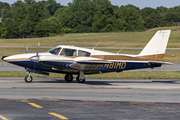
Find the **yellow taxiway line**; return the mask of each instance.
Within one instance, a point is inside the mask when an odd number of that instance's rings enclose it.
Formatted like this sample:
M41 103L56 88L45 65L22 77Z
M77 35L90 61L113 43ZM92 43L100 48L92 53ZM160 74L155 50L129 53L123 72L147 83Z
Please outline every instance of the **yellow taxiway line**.
M8 120L8 119L1 115L0 114L0 118L3 120Z
M37 108L43 108L43 107L34 103L27 103Z
M65 117L56 113L50 112L48 113L59 118L63 120L67 120L69 119Z

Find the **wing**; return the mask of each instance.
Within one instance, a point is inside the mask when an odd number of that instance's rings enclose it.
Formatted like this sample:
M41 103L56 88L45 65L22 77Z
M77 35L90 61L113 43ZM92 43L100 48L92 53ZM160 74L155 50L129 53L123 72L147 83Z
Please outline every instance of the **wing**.
M39 56L39 60L38 61L42 64L46 66L52 67L53 69L57 69L62 71L66 69L80 70L86 71L101 70L101 69L103 66L103 64L112 63L110 62L102 59L91 57L75 57L77 58L62 56L57 56L51 55L49 56Z
M93 70L98 71L96 70L101 70L101 69L103 66L103 64L111 63L111 62L101 59L90 57L77 57L76 59L75 57L75 62L73 64L69 65L69 67L74 69L86 71L87 70L91 71Z

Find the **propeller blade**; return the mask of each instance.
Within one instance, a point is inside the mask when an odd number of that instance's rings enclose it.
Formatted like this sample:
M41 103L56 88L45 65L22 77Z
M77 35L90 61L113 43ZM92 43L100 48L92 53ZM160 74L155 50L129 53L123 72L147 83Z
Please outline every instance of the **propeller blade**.
M29 52L28 51L28 46L26 46L26 52L25 53Z
M39 61L39 51L40 43L38 41L38 44L36 56L31 57L30 60L34 62L34 72L36 69L36 63L40 62Z
M37 58L39 54L39 50L40 44L38 41L37 54L36 52L36 56Z

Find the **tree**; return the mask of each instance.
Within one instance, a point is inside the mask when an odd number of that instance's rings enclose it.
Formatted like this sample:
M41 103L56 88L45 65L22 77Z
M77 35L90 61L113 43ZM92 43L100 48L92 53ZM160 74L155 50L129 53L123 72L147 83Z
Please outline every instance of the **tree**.
M23 23L21 22L25 20L27 16L27 11L28 13L27 9L28 5L24 3L21 4L15 9L13 13L13 17L15 21L19 28L19 26Z
M119 10L115 12L116 19L120 19L125 21L127 24L127 30L140 30L144 28L143 25L144 27L144 20L142 18L140 12L139 14L139 10L138 8L131 5L127 5L129 6L121 6ZM116 23L118 23L117 21Z
M0 37L2 38L6 37L8 33L3 24L1 22L0 25Z
M16 22L15 23L14 19L7 18L9 19L6 20L4 25L8 33L8 36L13 38L18 36L19 34L19 29Z
M11 17L12 15L12 13L10 5L8 3L4 3L0 2L0 21L4 23L6 19Z
M18 0L17 2L13 2L15 3L11 5L13 9L16 9L17 8L23 3L22 0Z
M164 22L163 17L161 17L161 16L156 9L151 8L147 7L141 10L141 14L143 18L145 23L144 24L145 28L152 28L160 26L160 25L163 26Z
M92 22L92 31L95 32L100 32L98 31L104 32L108 32L112 30L112 20L107 17L106 15L102 15L101 18L97 19L93 24Z
M54 17L50 17L52 18L45 19L41 22L39 22L36 26L34 30L36 35L41 36L49 36L55 34L59 34L61 31L61 24L58 20L58 19Z
M27 19L31 21L34 25L36 25L42 20L50 17L50 15L48 11L47 10L47 9L43 3L44 2L38 2L33 4L32 4L27 7Z
M168 10L168 8L167 7L159 6L161 7L157 7L156 10L159 11L157 12L161 14L167 12Z
M23 1L27 4L33 4L37 2L34 0L25 0Z
M34 26L34 25L31 21L27 20L24 20L21 25L20 24L19 31L20 35L25 36L29 35L33 32Z
M53 16L56 11L58 9L64 6L60 6L62 5L60 3L56 3L56 1L54 0L47 0L46 5L46 6L49 11L52 17L52 14Z
M92 1L95 6L94 20L96 20L100 17L99 16L105 15L109 18L114 14L113 10L113 6L109 0L92 0Z
M128 29L128 25L126 21L122 19L118 19L117 21L119 22L116 24L117 29L121 31L127 31Z
M91 23L93 22L93 17L94 11L93 11L95 6L93 4L91 0L74 0L72 4L71 6L70 4L70 8L69 12L70 10L68 25L67 27L69 27L77 29L82 29L82 28L86 30L84 31L88 31L88 28L91 27ZM81 30L75 30L78 31L83 31Z

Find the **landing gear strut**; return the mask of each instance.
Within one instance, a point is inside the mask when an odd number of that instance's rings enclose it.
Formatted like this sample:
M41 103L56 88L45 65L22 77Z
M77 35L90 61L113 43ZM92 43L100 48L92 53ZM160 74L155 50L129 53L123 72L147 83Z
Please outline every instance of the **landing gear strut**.
M65 81L68 82L72 82L73 78L72 74L66 74L65 77Z
M82 72L81 70L79 74L76 78L76 81L79 83L84 83L85 82L85 78L83 70Z
M76 81L79 83L84 83L85 81L85 79L79 79L79 74L76 78Z
M24 79L26 83L31 83L33 79L31 75L29 73L27 76L26 75Z

